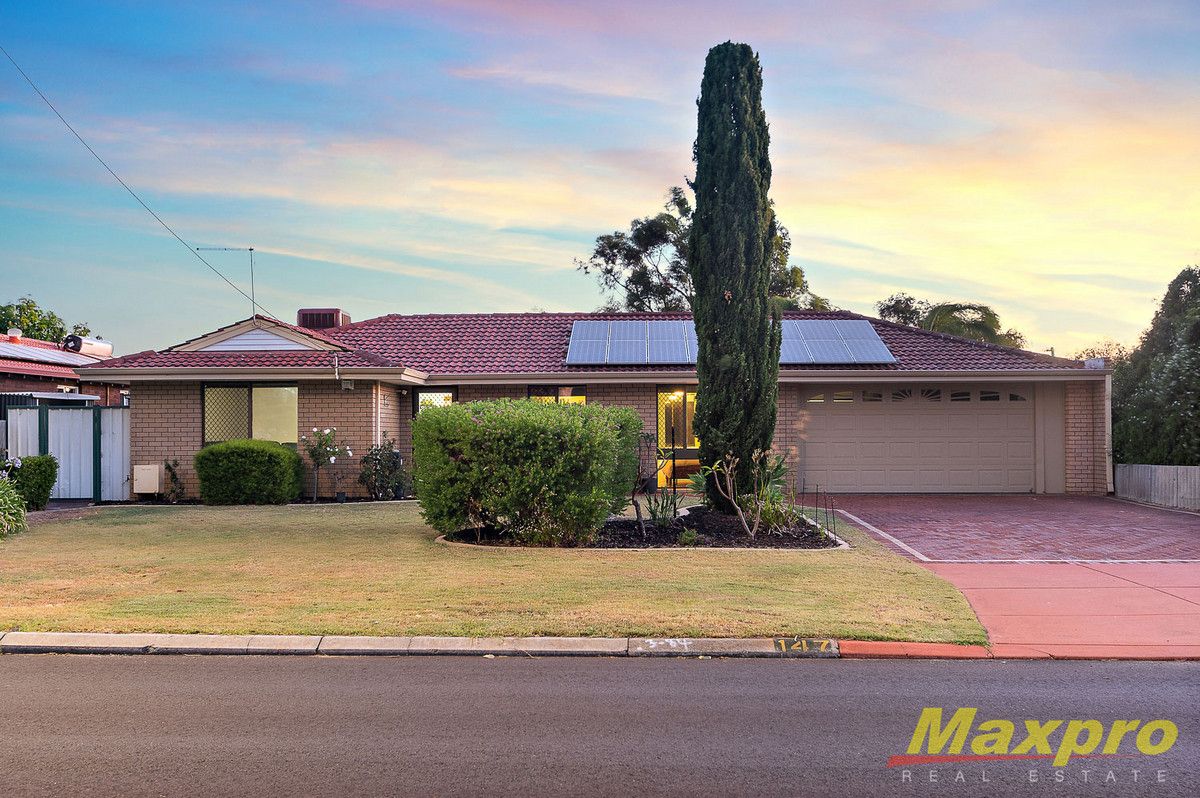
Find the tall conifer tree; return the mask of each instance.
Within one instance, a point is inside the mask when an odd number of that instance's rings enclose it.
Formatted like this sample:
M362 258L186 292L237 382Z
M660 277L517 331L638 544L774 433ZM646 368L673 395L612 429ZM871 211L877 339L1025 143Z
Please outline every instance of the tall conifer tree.
M689 244L689 264L694 290L693 308L699 343L697 366L699 382L695 429L700 441L701 462L709 466L730 452L740 459L739 490L748 489L752 453L771 446L776 418L781 325L778 313L772 314L768 300L771 249L775 226L768 197L771 175L768 128L761 102L762 76L757 56L748 45L728 42L712 48L707 56L698 107L698 131L693 153L696 166L694 215ZM710 483L709 498L720 509L732 509Z

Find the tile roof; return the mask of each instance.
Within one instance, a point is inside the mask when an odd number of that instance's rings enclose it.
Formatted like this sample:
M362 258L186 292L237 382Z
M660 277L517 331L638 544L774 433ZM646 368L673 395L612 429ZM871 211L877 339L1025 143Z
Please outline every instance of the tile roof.
M573 322L586 319L638 318L691 320L688 313L512 313L494 314L387 315L329 330L328 334L349 345L375 352L435 375L527 373L568 373L583 371L694 371L693 366L565 366L565 360ZM940 371L1016 370L1082 368L1081 362L916 329L844 311L793 311L785 314L785 318L869 320L898 361L893 364L784 367L783 372L823 370L905 370Z
M436 376L526 374L567 375L584 372L694 372L694 366L566 366L565 359L574 321L636 318L689 320L689 313L499 313L471 314L388 315L316 332L269 320L351 350L337 353L340 368L408 367ZM842 311L791 311L785 318L830 319L864 319L870 322L898 361L894 364L826 365L782 368L783 374L822 371L1009 371L1083 369L1081 362L930 332ZM100 368L333 368L333 351L180 351L175 347L158 352L148 351L101 362Z

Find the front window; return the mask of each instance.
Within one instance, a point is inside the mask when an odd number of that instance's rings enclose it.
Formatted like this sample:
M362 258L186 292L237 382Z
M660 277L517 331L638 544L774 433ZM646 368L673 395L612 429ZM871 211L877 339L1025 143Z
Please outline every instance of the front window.
M554 386L532 385L528 389L528 398L536 402L566 404L586 404L586 386Z
M430 408L447 406L456 402L456 391L452 388L421 388L414 391L414 415L419 414L422 410Z
M203 436L205 445L229 440L250 438L274 441L287 444L296 444L298 440L298 387L293 385L215 385L203 387Z

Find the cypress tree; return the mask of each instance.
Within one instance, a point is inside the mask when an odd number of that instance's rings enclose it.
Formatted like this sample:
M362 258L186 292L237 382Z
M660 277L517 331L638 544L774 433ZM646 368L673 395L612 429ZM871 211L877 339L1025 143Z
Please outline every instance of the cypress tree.
M693 310L698 338L697 366L699 385L694 427L699 438L702 465L711 465L730 453L739 458L738 481L741 492L749 488L752 453L770 448L775 428L781 330L780 318L768 302L771 250L775 226L768 196L771 176L768 127L761 102L762 75L757 56L748 45L729 42L713 47L707 56L698 107L698 130L693 157L696 165L694 217L689 242L689 266L694 288ZM709 482L709 498L716 507L728 511L732 509Z

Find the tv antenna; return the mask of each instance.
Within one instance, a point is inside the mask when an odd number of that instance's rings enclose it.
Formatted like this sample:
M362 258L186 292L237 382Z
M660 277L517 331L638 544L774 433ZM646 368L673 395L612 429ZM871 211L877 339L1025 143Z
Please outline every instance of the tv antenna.
M195 247L196 251L222 251L226 252L235 251L249 252L250 286L250 297L252 304L252 316L258 315L261 308L256 301L255 296L254 257L254 247Z

